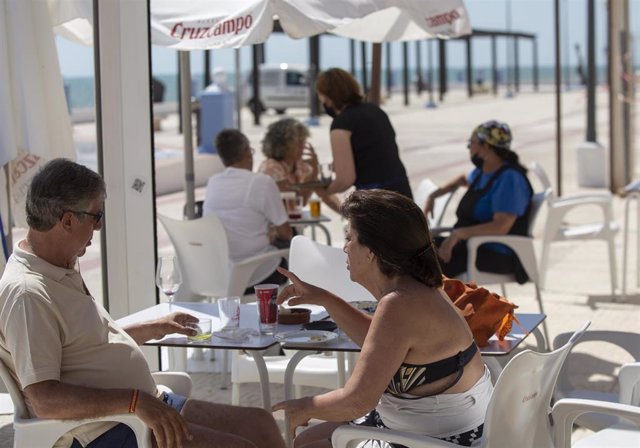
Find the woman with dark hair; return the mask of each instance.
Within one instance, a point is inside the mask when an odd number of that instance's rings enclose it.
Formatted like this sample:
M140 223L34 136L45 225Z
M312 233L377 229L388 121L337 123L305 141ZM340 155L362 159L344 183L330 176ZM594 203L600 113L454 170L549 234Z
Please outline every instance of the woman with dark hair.
M424 214L431 213L436 198L463 186L469 188L461 200L456 212L458 219L451 234L446 238L440 237L436 238L443 273L450 278L467 271L467 251L466 240L471 237L485 235L528 235L530 205L533 191L526 174L526 168L521 165L517 154L511 150L512 135L509 126L505 123L492 120L481 124L474 129L468 144L471 161L476 167L468 176L462 175L455 178L449 183L433 192L427 199L424 209ZM482 271L506 274L515 274L518 282L523 283L529 280L515 253L505 246L497 243L490 243L480 246L477 256L477 268Z
M292 437L298 426L305 426L311 417L327 421L303 432L295 440L295 447L330 447L330 435L336 427L365 415L358 424L383 427L452 440L467 446L482 435L484 417L492 390L490 375L483 363L468 326L442 289L442 276L425 217L419 207L403 195L383 190L367 190L352 192L341 208L349 221L344 249L351 279L369 290L378 303L374 315L368 315L327 291L304 282L292 273L281 270L293 283L284 288L278 299L280 303L290 298L289 305L312 304L324 306L336 323L362 349L352 374L343 388L321 395L286 401L274 406L273 411L284 409Z
M364 102L357 82L351 74L339 68L333 68L319 74L316 83L316 92L326 111L333 119L331 126L330 139L334 162L335 178L327 189L327 194L340 193L354 186L358 189L371 189L378 188L397 192L411 198L412 195L405 168L400 159L394 129L386 113L377 105Z

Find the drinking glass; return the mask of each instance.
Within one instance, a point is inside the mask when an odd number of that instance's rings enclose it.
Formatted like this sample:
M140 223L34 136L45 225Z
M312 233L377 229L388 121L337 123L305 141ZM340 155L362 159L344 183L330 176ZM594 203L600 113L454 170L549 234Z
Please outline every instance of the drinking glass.
M161 257L158 261L156 276L156 284L160 289L168 298L170 312L172 309L173 297L182 283L182 275L176 256L168 256L166 257Z
M239 328L240 316L240 297L236 296L228 297L218 299L219 316L222 326L221 331L234 332Z

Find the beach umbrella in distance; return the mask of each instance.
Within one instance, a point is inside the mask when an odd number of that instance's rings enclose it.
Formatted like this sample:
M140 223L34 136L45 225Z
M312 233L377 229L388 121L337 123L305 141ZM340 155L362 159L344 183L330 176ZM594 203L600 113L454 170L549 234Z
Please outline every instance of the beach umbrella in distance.
M75 150L73 145L71 125L67 107L49 10L41 2L29 1L0 0L0 165L5 166L12 161L8 182L11 182L12 200L6 204L13 203L14 223L24 226L24 201L29 181L44 160L59 157L75 159Z

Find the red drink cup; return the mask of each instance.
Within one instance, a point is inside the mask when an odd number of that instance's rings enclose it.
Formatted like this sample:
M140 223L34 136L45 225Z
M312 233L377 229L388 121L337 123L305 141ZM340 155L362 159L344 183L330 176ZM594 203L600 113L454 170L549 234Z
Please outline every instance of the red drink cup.
M277 319L278 308L276 302L277 295L279 286L276 284L263 284L254 286L258 306L260 322L260 329L263 334L271 334L275 331Z

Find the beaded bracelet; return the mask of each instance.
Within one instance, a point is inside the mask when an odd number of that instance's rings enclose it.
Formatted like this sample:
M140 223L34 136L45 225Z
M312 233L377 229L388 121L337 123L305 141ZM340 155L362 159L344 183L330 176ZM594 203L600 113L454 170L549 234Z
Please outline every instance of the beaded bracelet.
M133 389L131 398L129 406L129 413L135 413L135 411L138 399L139 393L138 389Z

